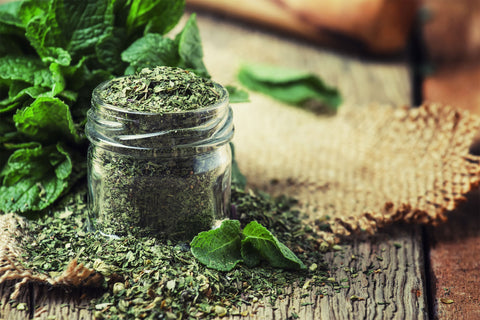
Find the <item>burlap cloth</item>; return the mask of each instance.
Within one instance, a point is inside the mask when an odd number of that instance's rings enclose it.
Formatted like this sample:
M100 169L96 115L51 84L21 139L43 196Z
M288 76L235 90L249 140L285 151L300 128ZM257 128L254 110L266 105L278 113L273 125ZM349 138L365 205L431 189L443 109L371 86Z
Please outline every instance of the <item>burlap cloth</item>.
M455 208L465 195L480 184L480 157L468 153L476 134L480 131L480 118L447 106L427 105L413 109L373 106L360 108L344 107L333 117L317 116L302 110L273 103L267 98L255 96L256 104L235 106L236 135L235 140L236 154L240 168L246 175L250 186L275 195L284 194L298 198L300 207L309 214L309 221L328 216L334 235L348 235L360 231L372 233L379 228L398 221L427 224L434 224L446 220L448 212Z
M475 135L480 129L480 118L448 107L430 105L415 109L375 106L360 108L342 107L336 116L318 116L303 110L274 103L266 97L253 95L257 103L236 105L234 109L235 115L236 136L234 140L237 160L242 171L246 174L250 186L276 195L283 194L298 198L300 207L308 213L310 222L328 215L333 233L324 236L348 235L363 230L371 233L379 228L398 221L427 224L433 224L445 220L447 212L453 210L466 194L480 184L480 157L468 153ZM18 260L23 252L17 240L18 236L26 237L23 231L25 221L14 215L9 214L0 216L0 283L9 280L19 280L12 299L18 294L22 284L33 281L54 285L82 286L87 285L95 286L101 282L98 274L73 261L61 276L54 278L27 270Z

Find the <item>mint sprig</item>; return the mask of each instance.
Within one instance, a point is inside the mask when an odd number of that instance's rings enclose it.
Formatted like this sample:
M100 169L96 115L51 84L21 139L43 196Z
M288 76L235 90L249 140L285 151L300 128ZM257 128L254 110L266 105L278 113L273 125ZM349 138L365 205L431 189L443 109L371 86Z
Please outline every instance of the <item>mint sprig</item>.
M237 263L244 263L250 267L254 267L264 261L275 267L285 269L298 270L306 268L302 261L287 247L282 243L268 230L256 221L251 221L242 231L240 227L240 222L236 220L224 220L219 228L203 232L196 236L190 244L192 254L202 263L210 268L221 271L229 271L236 267Z
M186 68L195 73L207 77L208 73L203 63L203 52L195 15L191 16L185 26L173 40L165 35L175 27L184 13L185 0L22 0L0 5L0 212L12 211L26 213L45 209L69 190L72 185L85 174L87 143L83 130L93 88L103 81L136 71L141 68L161 65Z

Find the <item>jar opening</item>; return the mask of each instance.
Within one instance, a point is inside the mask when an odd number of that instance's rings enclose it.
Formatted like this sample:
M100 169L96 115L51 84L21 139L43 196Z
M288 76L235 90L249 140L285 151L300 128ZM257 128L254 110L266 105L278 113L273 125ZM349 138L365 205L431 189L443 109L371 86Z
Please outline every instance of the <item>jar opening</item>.
M100 84L93 92L92 99L92 107L87 114L88 121L86 127L86 135L90 141L104 148L119 152L135 152L140 155L149 154L196 153L205 152L214 147L231 141L234 132L233 121L233 112L229 104L229 98L228 91L221 85L214 83L215 88L220 95L217 101L212 105L193 110L174 112L155 113L134 111L109 104L102 100L99 93L107 86L108 82Z

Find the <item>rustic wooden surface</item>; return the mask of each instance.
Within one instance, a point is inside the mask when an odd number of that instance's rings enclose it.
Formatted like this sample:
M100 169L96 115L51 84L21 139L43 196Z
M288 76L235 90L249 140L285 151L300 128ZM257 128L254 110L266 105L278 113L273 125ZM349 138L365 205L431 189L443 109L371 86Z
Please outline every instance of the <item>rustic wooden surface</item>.
M453 237L443 240L442 231L463 232L463 223L459 219L458 224L429 229L432 262L426 261L429 268L426 274L423 229L418 226L400 226L382 231L371 237L353 239L341 244L340 250L326 254L325 261L332 266L329 274L345 287L339 289L328 287L313 288L303 283L298 289L289 288L273 308L262 301L256 304L244 307L248 314L244 319L285 319L289 318L308 319L424 319L435 316L439 318L464 318L460 301L467 301L477 308L466 315L478 316L478 294L471 290L472 283L478 287L479 277L462 280L463 290L458 290L459 278L465 275L473 275L472 270L479 269L472 251L469 265L460 263L472 248L465 244L463 253L451 258L438 258L445 252L451 252L448 246L456 242L467 243L470 238L465 232L463 237ZM214 79L225 84L233 83L236 69L242 61L257 62L267 62L311 70L342 91L346 103L359 106L372 103L400 105L410 105L412 92L410 72L406 61L370 61L334 52L330 52L309 44L267 33L242 25L232 24L227 21L206 16L198 16L204 47L206 64ZM66 291L33 284L26 286L16 304L9 303L8 298L14 284L5 282L0 289L2 296L0 311L0 319L89 319L93 318L87 307L90 293ZM457 264L458 279L454 271L448 276L440 275L449 260ZM470 234L478 234L478 213L476 228L469 215ZM438 301L448 294L455 303L447 305ZM429 300L428 293L434 293L434 298ZM430 278L430 271L436 277Z
M477 191L470 196L469 200L463 205L461 209L451 214L447 223L438 227L428 227L430 253L431 285L433 298L431 302L432 306L433 319L480 319L480 261L478 257L480 250L480 192Z
M424 9L423 36L425 44L428 72L423 83L423 98L429 101L438 101L468 110L473 113L480 115L480 92L478 84L480 80L480 35L479 30L480 0L461 0L457 1L435 0L422 0ZM480 250L480 192L476 191L470 196L468 201L462 209L450 215L448 223L439 227L427 229L427 244L429 248L429 277L432 296L431 303L431 319L480 319L480 263L478 257ZM480 132L474 152L480 155Z

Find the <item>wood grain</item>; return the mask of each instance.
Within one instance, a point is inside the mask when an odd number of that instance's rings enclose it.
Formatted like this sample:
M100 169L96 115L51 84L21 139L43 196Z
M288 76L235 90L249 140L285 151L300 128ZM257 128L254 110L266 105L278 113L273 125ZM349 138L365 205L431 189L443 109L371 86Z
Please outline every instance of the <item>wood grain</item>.
M339 288L328 286L312 287L306 283L300 283L294 288L283 288L284 292L273 307L268 304L269 297L252 305L243 305L241 310L246 312L244 319L285 319L289 318L310 319L427 319L427 309L422 242L420 228L415 226L403 226L384 231L372 237L351 239L341 245L340 250L326 253L324 261L330 268L330 276L338 282ZM308 43L291 39L287 40L255 29L230 23L217 17L199 16L198 21L204 45L205 62L214 79L225 84L235 83L235 73L241 62L265 62L308 70L319 75L329 83L339 88L344 96L346 104L360 106L372 103L399 105L409 104L411 98L410 73L405 61L382 62L362 60L355 57L327 51ZM91 314L85 307L90 298L78 293L33 286L25 293L25 299L31 303L36 316L42 319L54 316L58 319L93 319ZM2 316L20 314L18 310L2 303ZM9 290L2 289L3 299ZM238 319L238 315L227 317L227 319ZM248 145L238 145L237 148L248 148ZM25 311L17 317L26 316Z
M435 228L427 228L431 245L430 256L433 302L433 319L480 319L480 261L478 255L480 251L480 191L475 191L469 198L464 206L450 215L448 223Z
M423 0L428 16L423 29L423 35L430 59L434 66L434 72L428 75L423 84L424 100L441 102L465 109L480 115L480 93L478 89L480 78L480 35L479 30L480 0L447 1L443 0ZM480 319L480 264L478 256L480 249L480 190L472 193L465 205L450 215L447 223L436 228L428 228L430 247L430 264L432 295L432 319ZM472 149L475 154L480 154L480 131L476 143Z
M339 289L331 286L313 287L301 282L298 287L286 289L285 293L274 306L269 306L268 299L252 306L243 306L242 311L246 311L247 316L241 319L293 319L297 317L302 320L339 319L428 319L427 300L424 283L424 277L423 252L421 247L421 233L418 227L405 226L401 228L393 228L372 237L361 239L354 239L342 245L340 250L326 253L324 262L331 267L329 277L337 279Z

